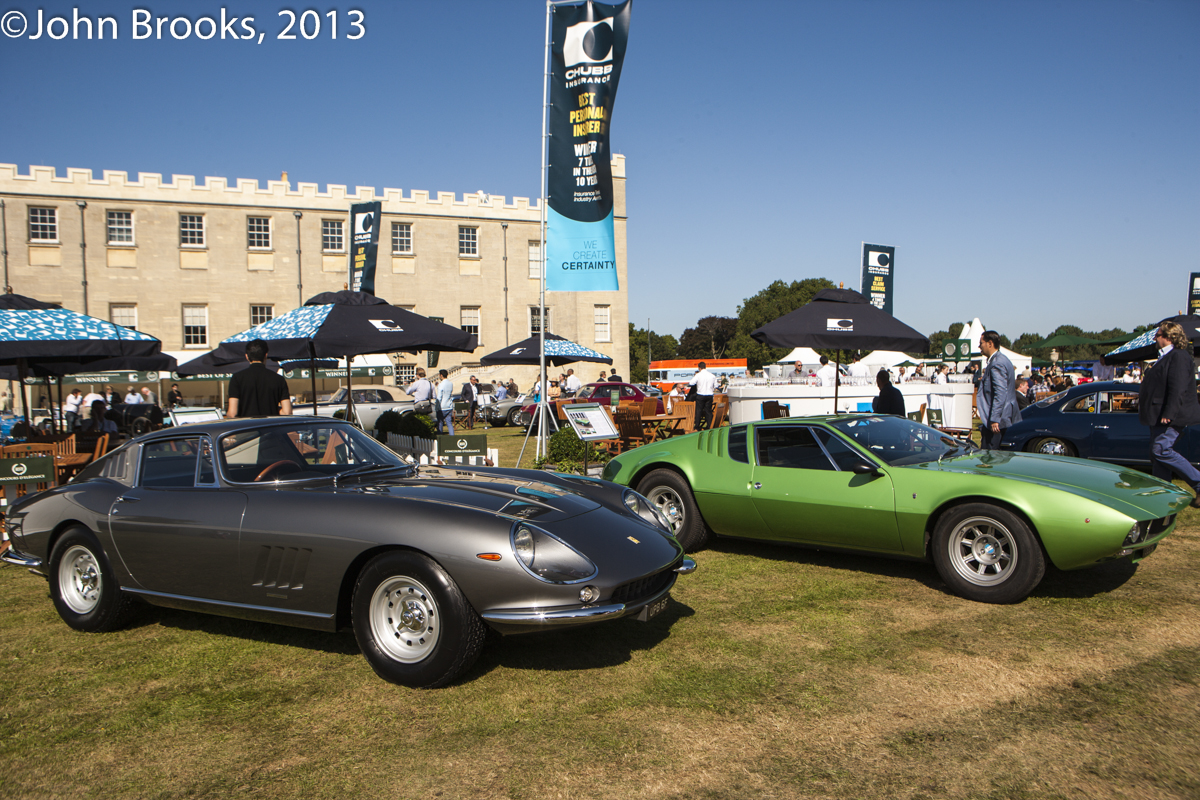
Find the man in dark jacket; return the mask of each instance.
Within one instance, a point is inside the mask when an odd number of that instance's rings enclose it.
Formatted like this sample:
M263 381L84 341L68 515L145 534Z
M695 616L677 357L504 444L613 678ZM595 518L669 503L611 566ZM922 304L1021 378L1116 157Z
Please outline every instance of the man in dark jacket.
M1194 362L1187 349L1188 341L1182 327L1174 322L1163 322L1155 333L1154 341L1159 348L1159 358L1144 374L1139 391L1139 420L1150 428L1152 472L1154 476L1169 481L1175 473L1188 483L1197 494L1190 506L1200 509L1200 472L1181 454L1173 448L1182 430L1189 425L1200 423L1200 405L1197 401L1197 393Z
M892 384L889 372L885 369L881 369L877 374L877 385L880 393L872 400L872 408L874 413L895 415L903 417L906 413L903 394Z

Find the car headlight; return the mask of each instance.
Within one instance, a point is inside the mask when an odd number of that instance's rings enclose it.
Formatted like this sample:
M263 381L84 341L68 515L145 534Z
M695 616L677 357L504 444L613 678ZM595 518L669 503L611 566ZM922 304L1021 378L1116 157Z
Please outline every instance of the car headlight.
M513 551L519 563L533 576L550 583L577 583L594 577L598 571L593 562L557 537L542 529L525 523L515 524L511 536Z
M632 490L627 490L623 497L624 504L634 513L656 527L661 528L663 532L670 533L671 528L667 519L657 507L645 497Z
M1128 533L1123 543L1122 547L1128 547L1143 541L1146 537L1144 532L1142 523L1135 522Z

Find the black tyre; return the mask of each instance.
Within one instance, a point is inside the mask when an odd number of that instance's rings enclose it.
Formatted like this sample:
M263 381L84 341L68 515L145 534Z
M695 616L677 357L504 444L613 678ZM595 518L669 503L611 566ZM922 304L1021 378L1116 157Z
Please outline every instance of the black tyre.
M409 552L390 552L377 557L366 565L359 577L352 601L353 627L360 648L376 673L387 681L416 688L436 688L450 683L472 666L484 645L486 627L449 575L431 559Z
M507 415L507 423L515 427L521 424L521 406L514 406L509 411Z
M1077 450L1072 444L1057 437L1046 437L1033 441L1028 448L1029 452L1053 455L1068 456L1073 457L1077 455Z
M130 429L133 436L137 437L149 432L152 428L152 424L151 420L145 417L138 417L131 422Z
M1039 584L1045 574L1045 557L1037 538L1023 520L1008 510L985 503L972 503L950 510L939 521L933 535L933 560L940 575L955 593L965 598L981 602L1003 604L1021 602Z
M50 591L54 605L61 618L73 629L89 632L104 632L118 629L128 622L134 610L133 600L122 592L95 536L84 527L72 527L54 545L49 564Z
M670 524L672 533L688 553L703 549L710 541L712 534L702 518L686 480L676 472L668 469L658 469L649 473L639 481L637 491L647 497L664 515Z

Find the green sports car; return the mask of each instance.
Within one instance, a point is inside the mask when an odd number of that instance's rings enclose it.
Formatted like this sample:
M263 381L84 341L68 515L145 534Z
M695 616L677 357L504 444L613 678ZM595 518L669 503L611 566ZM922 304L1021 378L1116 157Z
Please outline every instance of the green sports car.
M1142 560L1175 528L1176 514L1189 505L1192 496L1173 485L1128 468L1064 457L985 450L900 416L840 415L752 422L675 438L631 450L608 462L603 477L637 489L665 513L679 542L688 550L700 549L715 535L932 560L942 578L960 596L990 604L1022 601L1041 582L1047 562L1069 571L1116 559Z

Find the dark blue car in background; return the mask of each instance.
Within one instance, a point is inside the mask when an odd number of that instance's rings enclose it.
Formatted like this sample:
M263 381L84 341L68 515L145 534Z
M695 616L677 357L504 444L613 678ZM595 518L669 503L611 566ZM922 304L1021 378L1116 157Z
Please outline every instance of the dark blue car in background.
M1006 431L1000 448L1006 450L1074 456L1145 468L1150 466L1150 443L1149 428L1141 424L1138 417L1138 384L1107 381L1086 383L1056 394L1029 406L1022 411L1022 420ZM1195 464L1200 464L1200 425L1189 427L1179 440L1176 449Z

